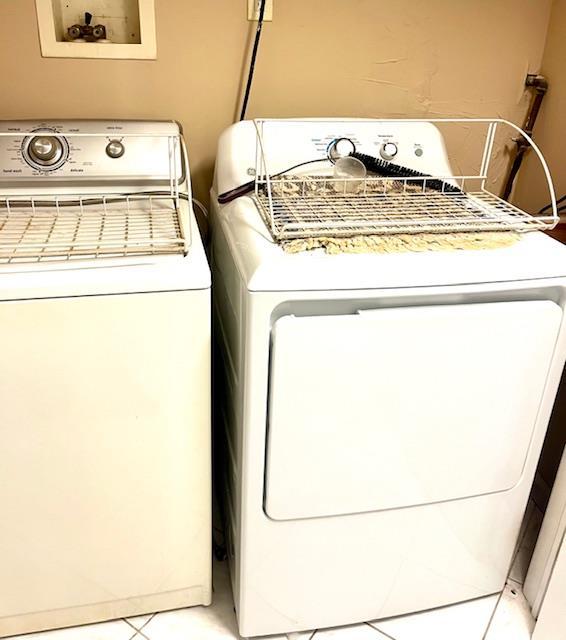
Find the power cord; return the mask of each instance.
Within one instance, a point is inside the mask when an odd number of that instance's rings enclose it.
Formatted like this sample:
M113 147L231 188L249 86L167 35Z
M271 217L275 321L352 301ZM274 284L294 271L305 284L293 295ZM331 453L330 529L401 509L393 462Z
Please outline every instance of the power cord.
M208 211L204 205L200 201L195 198L192 198L192 204L199 210L201 215L197 215L195 210L195 215L197 222L199 228L205 245L207 245L210 237L210 226L209 215Z
M204 205L198 200L196 198L192 198L192 201L194 205L196 205L203 215L205 219L208 219L208 211Z
M254 191L255 185L255 180L252 180L237 187L221 194L217 197L219 204L225 204L230 202L241 196L245 195ZM328 162L328 158L320 158L316 159L305 161L292 166L284 170L269 176L269 180L276 178L297 168L310 164L322 162Z
M266 0L261 0L258 23L250 62L249 72L240 115L240 121L245 119L254 73L256 60L259 46L264 18Z

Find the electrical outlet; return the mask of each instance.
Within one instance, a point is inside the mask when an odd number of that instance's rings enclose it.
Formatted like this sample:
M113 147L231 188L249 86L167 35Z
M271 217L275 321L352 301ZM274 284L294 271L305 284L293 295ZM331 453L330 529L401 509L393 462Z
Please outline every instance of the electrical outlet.
M259 19L261 3L261 0L248 0L248 21L258 21ZM273 21L273 0L266 0L265 8L264 13L264 21Z

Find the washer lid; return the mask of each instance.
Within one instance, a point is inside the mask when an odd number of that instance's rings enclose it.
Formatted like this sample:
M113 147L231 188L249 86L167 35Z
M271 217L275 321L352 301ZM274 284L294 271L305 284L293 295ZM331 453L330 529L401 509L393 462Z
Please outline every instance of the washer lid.
M525 233L515 245L498 249L440 251L388 254L355 254L327 255L321 250L287 255L272 239L252 199L248 197L241 197L217 210L223 231L227 238L239 269L250 291L288 291L390 288L514 281L566 277L566 246L540 232ZM216 204L216 195L212 193L212 202Z

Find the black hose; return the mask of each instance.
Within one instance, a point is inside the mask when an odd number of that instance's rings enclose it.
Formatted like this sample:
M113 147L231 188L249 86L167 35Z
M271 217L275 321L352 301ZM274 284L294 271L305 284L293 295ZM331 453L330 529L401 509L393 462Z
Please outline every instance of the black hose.
M553 203L549 203L540 209L538 213L539 215L544 213L546 210L551 208ZM559 198L556 202L557 206L566 201L566 194ZM562 207L557 210L560 211L564 210L564 207Z
M240 121L244 120L246 113L255 69L255 65L260 41L265 10L266 0L261 0L258 23L252 53L245 92L240 115Z

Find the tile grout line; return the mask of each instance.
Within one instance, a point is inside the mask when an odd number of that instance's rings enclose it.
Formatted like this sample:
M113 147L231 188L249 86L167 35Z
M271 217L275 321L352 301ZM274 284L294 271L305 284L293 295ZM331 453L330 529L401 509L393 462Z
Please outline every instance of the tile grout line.
M122 618L123 621L127 624L133 629L134 629L137 634L138 628L133 625L127 618Z
M139 631L140 631L146 627L156 616L158 612L153 612L155 613L152 613L146 622L140 627Z
M371 628L377 631L385 637L389 639L390 640L395 640L395 638L394 638L387 633L383 631L376 626L374 626L371 622L367 622L363 624L365 624L369 626Z
M153 613L145 623L139 628L135 627L126 617L121 619L132 628L136 632L128 640L132 640L139 634L143 639L150 640L142 631L153 619L158 613Z
M495 606L491 615L484 633L481 640L486 640L497 611L502 599L505 589L505 585L503 589L500 593Z
M133 624L130 621L130 620L126 618L122 618L122 620L128 624L128 625L134 629L139 632L149 624L157 614L157 612L153 612L155 613L150 614L150 616L146 622L138 628ZM140 614L143 615L145 614Z

